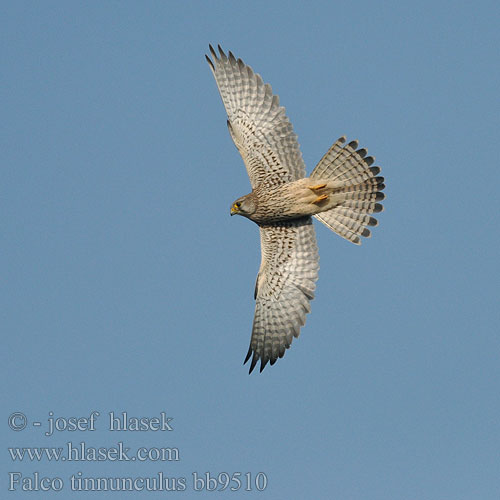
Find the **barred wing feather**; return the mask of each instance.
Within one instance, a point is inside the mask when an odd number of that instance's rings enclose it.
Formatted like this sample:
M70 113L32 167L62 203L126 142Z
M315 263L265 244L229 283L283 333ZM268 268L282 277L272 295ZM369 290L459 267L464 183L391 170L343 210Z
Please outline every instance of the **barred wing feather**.
M260 370L261 372L269 361L272 366L290 346L294 337L299 336L301 326L305 324L306 314L310 312L310 302L314 297L315 283L318 277L319 259L314 229L310 216L279 224L260 227L262 259L256 286L256 305L250 346L245 363L252 357L249 372L253 370L257 362L261 361Z
M271 86L264 83L260 75L256 73L240 59L236 59L230 51L227 56L220 47L218 55L211 45L210 48L212 59L206 57L214 75L228 118L228 126L230 134L244 161L253 189L263 182L269 185L277 185L305 177L305 167L297 139L291 124L286 115L284 107L280 106L278 96L273 95Z

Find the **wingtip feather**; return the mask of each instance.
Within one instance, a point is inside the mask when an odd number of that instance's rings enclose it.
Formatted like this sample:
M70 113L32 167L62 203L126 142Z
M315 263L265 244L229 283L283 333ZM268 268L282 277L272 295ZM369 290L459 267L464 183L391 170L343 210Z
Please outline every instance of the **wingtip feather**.
M218 44L218 49L220 56L222 60L226 60L227 58L227 57L222 48L220 44Z
M212 71L215 72L215 68L214 65L212 61L208 56L209 55L205 55L205 57L207 61L210 66Z
M253 355L249 370L249 374L251 374L254 369L256 365L258 360L257 353L255 352L254 351Z
M250 346L244 361L243 364L246 364L250 357L252 353L252 349L251 346Z

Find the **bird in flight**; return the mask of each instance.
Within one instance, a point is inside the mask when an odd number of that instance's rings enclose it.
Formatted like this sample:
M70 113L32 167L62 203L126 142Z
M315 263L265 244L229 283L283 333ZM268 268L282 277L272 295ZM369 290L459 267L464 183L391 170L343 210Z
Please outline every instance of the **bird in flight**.
M377 226L377 221L371 214L382 211L384 179L378 175L381 169L373 164L375 159L355 141L347 142L344 135L335 142L315 167L310 176L306 177L305 166L296 136L277 95L273 94L271 86L242 61L230 52L226 55L219 45L218 54L210 44L210 56L206 57L214 76L228 117L227 124L231 136L244 161L252 188L252 192L239 198L231 205L230 213L244 216L259 225L261 244L261 262L256 281L254 296L256 303L250 346L244 363L251 359L249 374L260 360L261 373L268 362L273 365L290 346L294 337L298 337L313 299L319 268L319 259L312 217L316 218L333 231L358 246L362 237L370 237L368 226Z

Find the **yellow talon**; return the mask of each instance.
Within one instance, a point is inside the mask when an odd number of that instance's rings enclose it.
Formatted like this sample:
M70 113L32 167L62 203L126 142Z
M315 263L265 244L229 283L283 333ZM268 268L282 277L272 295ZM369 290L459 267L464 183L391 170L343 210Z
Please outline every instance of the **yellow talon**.
M312 186L309 186L309 189L313 190L313 191L322 189L326 187L327 185L325 182L324 184L320 184Z
M322 195L321 195L312 203L317 204L318 204L328 199L328 195L324 194Z

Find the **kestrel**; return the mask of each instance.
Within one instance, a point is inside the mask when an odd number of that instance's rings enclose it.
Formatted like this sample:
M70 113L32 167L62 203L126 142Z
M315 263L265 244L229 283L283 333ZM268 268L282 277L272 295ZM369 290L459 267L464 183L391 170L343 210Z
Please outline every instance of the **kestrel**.
M228 117L227 124L231 136L244 161L251 184L252 192L236 200L231 206L230 213L244 216L259 225L261 242L261 262L257 277L254 296L256 303L250 346L244 364L251 358L249 374L260 359L260 372L268 362L272 365L282 357L300 331L310 310L310 302L314 297L315 283L318 277L319 259L312 217L316 218L339 235L355 244L361 244L361 236L370 237L368 226L377 226L377 220L370 215L382 211L384 178L379 176L380 168L372 165L375 159L367 154L366 149L358 149L358 141L347 142L345 137L339 138L319 162L309 177L305 177L305 167L296 136L277 95L273 95L271 85L263 83L262 77L230 52L226 55L219 45L219 54L210 46L211 57L206 57L215 78Z

